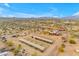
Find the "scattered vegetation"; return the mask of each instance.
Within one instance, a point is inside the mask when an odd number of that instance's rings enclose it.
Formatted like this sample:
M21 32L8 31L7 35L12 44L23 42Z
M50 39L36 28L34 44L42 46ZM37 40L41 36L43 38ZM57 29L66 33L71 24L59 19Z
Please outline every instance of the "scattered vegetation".
M64 48L63 47L59 47L58 51L59 49L59 52L64 52Z
M13 46L15 44L11 41L7 41L6 44L9 46Z
M58 52L64 52L65 44L61 44L61 45L58 50L60 51Z
M76 44L76 41L71 39L69 41L70 44Z
M39 55L35 52L31 54L33 55L31 56L35 56Z
M13 51L14 55L18 55L18 54L20 51L22 47L20 44L17 46L16 47Z
M65 48L65 44L61 44L61 47L64 48Z
M41 46L43 46L47 48L48 48L48 46L52 45L38 40L34 40L34 38L30 38L29 36L29 40L26 35L30 34L31 32L32 34L36 33L36 35L40 33L40 36L42 34L43 35L47 35L45 34L49 35L49 32L52 32L54 30L58 30L57 33L60 32L60 34L63 34L59 36L57 36L57 38L61 36L66 33L67 32L69 36L68 35L68 39L71 34L71 39L67 40L66 41L64 37L63 40L64 38L63 42L64 41L62 45L61 43L61 45L58 49L59 52L63 52L66 50L64 50L66 46L64 43L65 41L66 43L69 42L71 44L76 44L76 43L75 39L74 41L75 37L79 37L78 33L79 35L79 33L76 32L78 31L74 31L72 30L73 28L73 24L69 23L72 22L72 20L70 21L66 20L53 19L49 19L49 20L45 18L46 19L38 19L34 20L36 19L28 20L30 19L26 20L27 19L21 20L17 20L16 17L14 21L13 18L11 21L11 19L8 21L3 21L5 20L0 21L0 35L4 35L3 36L7 35L11 35L10 38L19 38L20 37L28 40L32 42L33 43L37 44ZM11 51L15 54L13 55L18 55L22 53L20 53L18 53L22 51L22 46L21 44L17 45L14 44L14 41L11 41L10 39L10 41L6 39L8 41L5 42L8 47L10 47L15 48ZM34 52L30 53L32 56L37 56L38 54L38 52L35 52L35 49ZM77 25L79 26L79 21L73 21L75 22L78 24L74 26L78 26ZM65 29L63 32L63 27ZM24 51L23 49L23 53L24 53L26 49ZM25 35L23 34L28 33ZM67 23L66 21L67 21L69 22ZM55 34L54 38L56 36ZM76 33L78 34L75 34ZM53 37L52 38L53 40Z

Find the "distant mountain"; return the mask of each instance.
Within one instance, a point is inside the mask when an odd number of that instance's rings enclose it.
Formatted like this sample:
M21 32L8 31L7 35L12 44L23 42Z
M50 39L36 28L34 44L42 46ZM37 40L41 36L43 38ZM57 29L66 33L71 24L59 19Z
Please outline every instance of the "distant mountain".
M79 15L72 15L74 16L63 17L63 19L74 20L79 20Z
M46 20L50 19L54 20L52 19L59 20L61 18L51 17L38 17L34 18L36 17L28 18L23 18L11 17L0 17L0 20Z

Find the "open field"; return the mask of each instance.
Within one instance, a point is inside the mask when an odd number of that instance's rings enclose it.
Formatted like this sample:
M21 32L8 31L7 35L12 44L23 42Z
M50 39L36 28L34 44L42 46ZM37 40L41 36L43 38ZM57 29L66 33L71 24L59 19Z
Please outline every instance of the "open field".
M10 51L8 52L9 54L7 55L22 56L56 56L60 55L59 56L61 55L68 56L66 55L70 56L68 55L72 56L73 55L78 56L79 54L79 21L77 20L70 20L54 19L41 19L37 18L39 19L27 19L29 20L23 19L19 20L15 19L7 20L9 19L0 20L0 52L1 54L6 51Z

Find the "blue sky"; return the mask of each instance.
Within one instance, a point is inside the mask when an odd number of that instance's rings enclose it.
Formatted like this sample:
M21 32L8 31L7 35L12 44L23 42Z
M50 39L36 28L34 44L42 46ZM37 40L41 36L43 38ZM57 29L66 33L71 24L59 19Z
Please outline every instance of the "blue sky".
M75 15L79 15L79 4L75 3L76 4L70 3L71 4L65 3L0 3L0 16L3 17L62 17Z

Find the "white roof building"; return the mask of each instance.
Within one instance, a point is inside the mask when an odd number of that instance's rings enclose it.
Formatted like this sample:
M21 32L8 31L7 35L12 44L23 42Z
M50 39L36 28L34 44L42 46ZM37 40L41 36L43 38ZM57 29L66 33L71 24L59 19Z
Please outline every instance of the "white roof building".
M1 51L0 56L12 56L13 54L11 52L7 51L3 52L2 53Z

